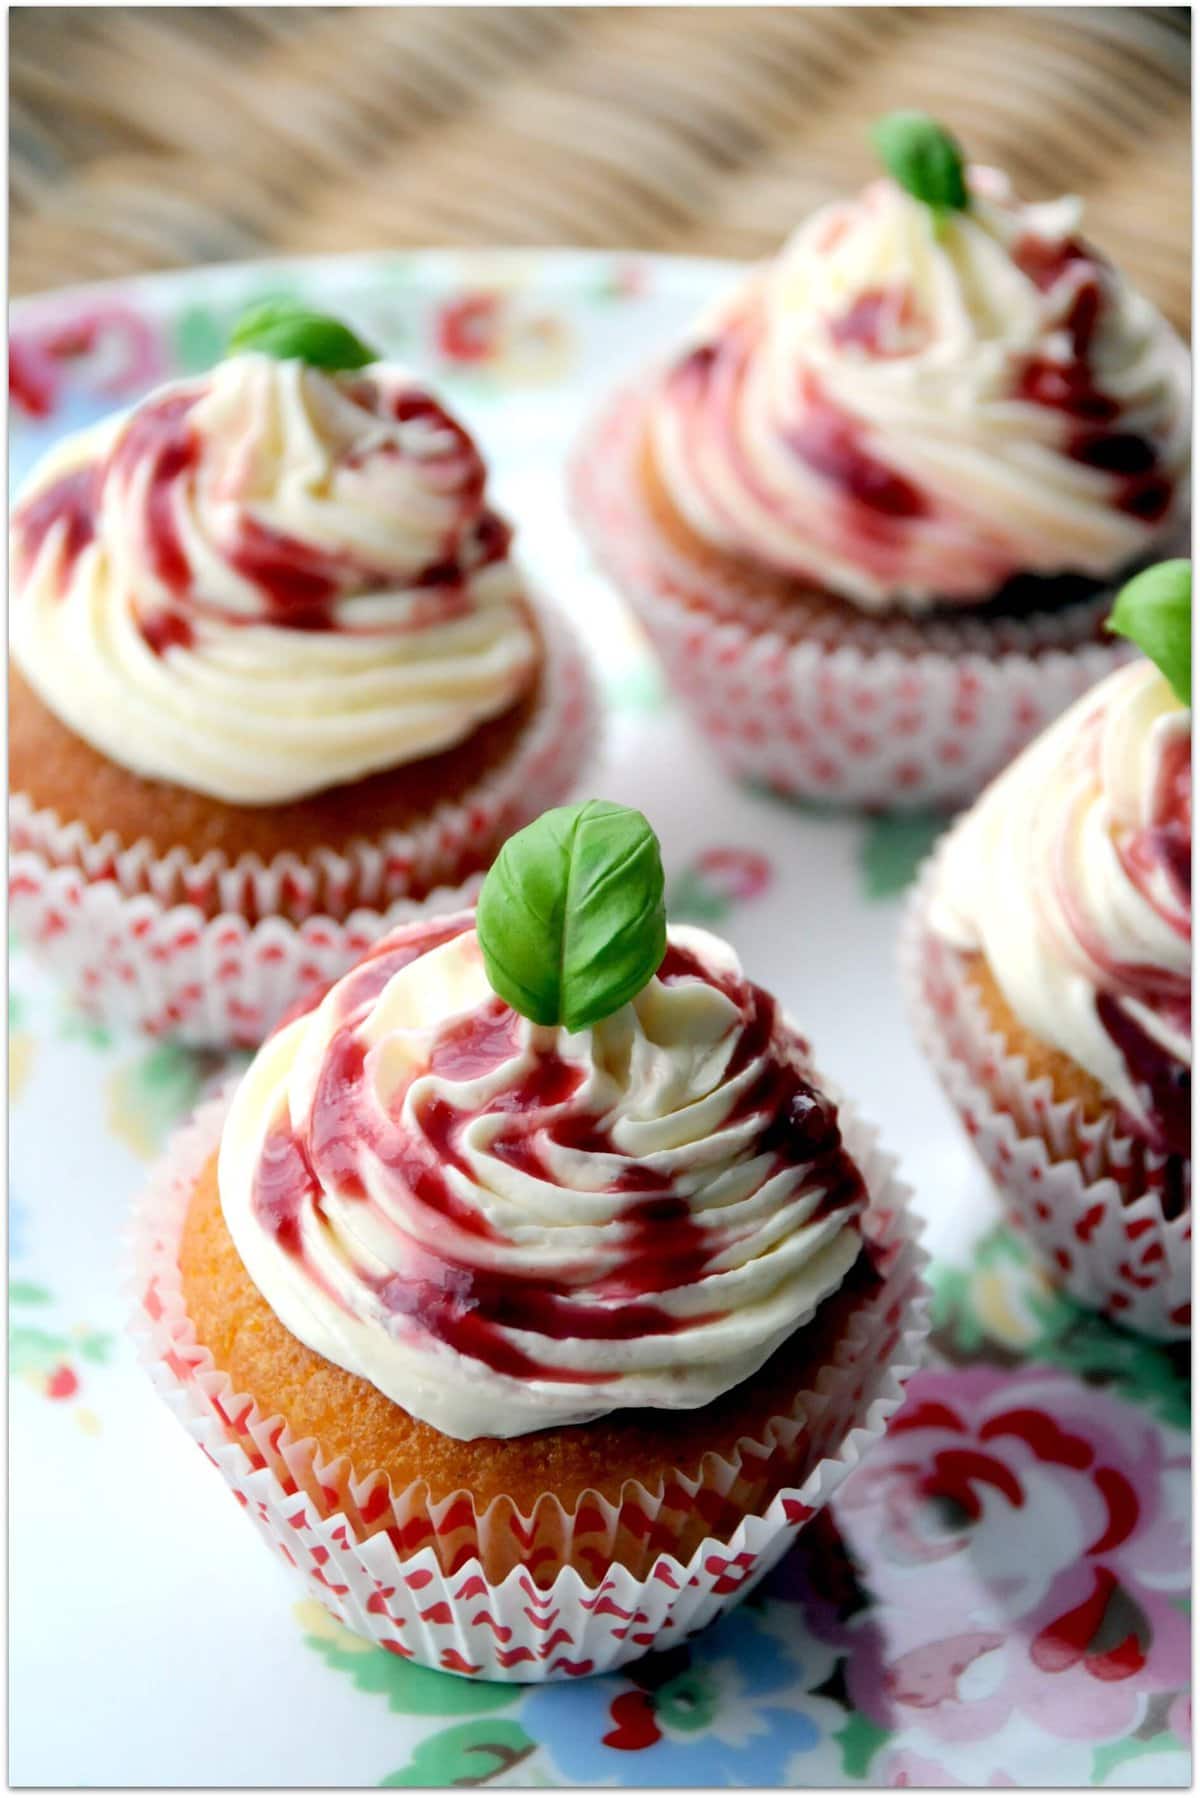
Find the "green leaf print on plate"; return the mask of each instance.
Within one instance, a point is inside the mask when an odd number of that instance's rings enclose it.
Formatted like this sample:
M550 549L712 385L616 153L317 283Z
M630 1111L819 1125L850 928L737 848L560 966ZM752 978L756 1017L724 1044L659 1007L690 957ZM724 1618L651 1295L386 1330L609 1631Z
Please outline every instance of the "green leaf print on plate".
M76 1399L82 1385L80 1361L101 1365L110 1361L114 1345L112 1335L81 1324L68 1331L45 1313L55 1303L49 1288L31 1279L12 1279L9 1288L9 1377L19 1378L47 1399L58 1402ZM92 1434L99 1427L90 1414L77 1414ZM39 1322L27 1323L28 1308L32 1308Z
M671 922L710 926L724 923L738 906L756 898L769 887L774 877L772 866L767 856L757 850L734 847L714 846L703 851L668 881L666 896L668 917Z
M176 321L173 342L175 357L181 373L197 373L207 370L220 360L224 352L227 331L224 322L210 307L195 305L183 309Z
M348 1675L359 1691L386 1698L390 1710L403 1714L446 1717L492 1711L512 1706L521 1696L521 1688L505 1683L470 1680L428 1669L376 1646L344 1629L315 1599L297 1603L294 1613L305 1628L304 1641L335 1671Z
M650 263L623 254L602 270L598 280L589 280L584 286L582 293L584 298L601 305L643 298L649 290L653 277Z
M948 826L949 814L938 810L891 814L884 813L863 815L857 809L832 800L806 798L778 789L766 780L752 779L742 782L744 791L783 805L800 816L833 820L859 820L861 829L856 852L863 897L872 902L898 897L912 884L922 864Z
M1167 1730L1148 1737L1132 1736L1116 1742L1103 1745L1095 1749L1091 1780L1095 1786L1107 1783L1111 1774L1118 1768L1149 1755L1162 1752L1177 1753L1180 1745L1178 1739ZM1119 1786L1137 1785L1143 1783L1135 1776L1123 1776L1112 1783Z
M74 1339L75 1345L83 1359L95 1364L106 1364L110 1358L113 1347L113 1339L108 1333L86 1330Z
M686 868L668 884L666 899L668 915L671 922L710 926L723 923L732 908L725 896L714 889L695 868Z
M27 1281L15 1280L10 1282L9 1291L10 1306L24 1304L43 1305L50 1302L51 1295L48 1289L33 1282Z
M449 1787L480 1786L512 1771L536 1751L536 1745L519 1724L509 1719L475 1720L442 1731L422 1741L407 1766L379 1782L385 1787Z
M9 1373L12 1378L20 1377L48 1400L59 1402L76 1399L80 1391L81 1379L75 1356L96 1363L105 1363L111 1355L113 1344L108 1334L81 1327L68 1335L23 1324L11 1324L9 1335ZM92 1434L94 1421L89 1412L87 1426Z
M937 1263L931 1271L934 1341L944 1355L957 1362L981 1355L996 1362L1036 1360L1059 1365L1085 1379L1099 1381L1152 1410L1163 1422L1185 1430L1190 1426L1190 1387L1187 1344L1162 1345L1119 1328L1060 1292L1051 1284L1026 1242L1003 1224L982 1237L967 1268Z
M720 1705L720 1693L716 1682L709 1668L694 1665L656 1689L654 1701L655 1717L669 1728L686 1734L707 1730L716 1718Z
M207 371L226 356L230 324L244 308L270 302L295 301L299 296L296 286L292 284L258 289L221 308L211 305L195 304L185 307L175 321L172 340L177 374L193 374Z
M68 1000L59 1015L57 1027L59 1036L64 1040L80 1041L99 1051L104 1051L111 1047L114 1039L112 1030L102 1021L91 1016L77 1005Z
M36 1374L51 1368L66 1354L70 1345L65 1337L27 1325L13 1325L9 1332L9 1358L10 1372L15 1375Z
M163 1042L116 1069L109 1077L107 1095L108 1121L113 1134L138 1156L153 1158L174 1126L194 1107L208 1081L224 1064L224 1058L214 1051L198 1050Z
M866 1779L874 1756L882 1746L892 1738L893 1731L876 1723L862 1712L853 1712L841 1729L833 1735L839 1746L843 1772L851 1779Z
M872 900L888 899L902 893L911 884L923 862L944 830L947 820L943 813L881 815L866 820L859 848L859 861L865 897Z

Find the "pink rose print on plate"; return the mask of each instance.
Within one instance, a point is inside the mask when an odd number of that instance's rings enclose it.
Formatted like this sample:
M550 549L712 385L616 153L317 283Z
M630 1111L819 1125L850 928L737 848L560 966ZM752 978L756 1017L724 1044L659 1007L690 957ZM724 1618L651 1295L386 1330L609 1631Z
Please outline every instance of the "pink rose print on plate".
M135 307L113 300L46 316L44 320L16 328L11 335L9 362L9 391L15 410L32 419L48 418L59 411L68 382L109 402L139 393L166 375L166 361L160 328Z
M461 364L474 364L491 360L498 355L502 339L503 299L499 293L482 291L459 295L444 304L437 315L436 334L438 349L445 360Z
M650 264L635 260L627 260L614 264L610 271L606 290L607 296L615 299L632 300L646 297L650 290L651 282Z
M434 343L440 359L456 371L484 373L510 382L555 380L565 372L570 359L572 335L566 316L542 308L537 299L504 290L478 289L454 295L438 306L433 322Z
M730 901L744 901L756 897L766 889L771 879L771 864L766 856L756 851L736 848L711 848L701 853L696 864L697 872Z
M835 1502L836 1521L874 1604L839 1627L850 1650L846 1684L856 1703L881 1724L949 1745L984 1741L1018 1720L1063 1741L1098 1742L1125 1735L1139 1725L1151 1696L1183 1691L1189 1681L1189 1627L1178 1602L1189 1590L1187 1443L1115 1398L1049 1369L1018 1375L973 1368L919 1376L885 1439Z
M886 1756L880 1769L880 1782L889 1787L942 1788L958 1787L962 1782L954 1772L943 1764L917 1753L904 1749ZM994 1771L986 1775L978 1771L972 1779L973 1786L1012 1787L1018 1783L1004 1771Z
M737 906L757 898L772 885L773 871L769 859L756 850L717 846L702 851L695 860L671 880L667 896L668 912L674 921L716 926L724 922Z

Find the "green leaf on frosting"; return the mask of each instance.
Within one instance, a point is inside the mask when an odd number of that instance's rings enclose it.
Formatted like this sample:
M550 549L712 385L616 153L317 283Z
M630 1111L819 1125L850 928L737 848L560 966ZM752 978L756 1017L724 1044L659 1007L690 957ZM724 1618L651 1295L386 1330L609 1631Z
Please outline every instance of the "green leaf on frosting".
M535 1023L578 1031L612 1014L640 992L660 966L666 949L664 877L658 840L642 813L601 800L550 810L507 841L484 881L477 908L477 929L489 982L505 1002Z
M245 311L230 333L230 351L255 351L283 360L298 360L329 371L355 370L378 360L378 353L369 347L341 320L310 310L292 299L268 300Z
M1107 629L1134 642L1164 675L1182 705L1191 706L1191 601L1192 569L1190 559L1180 558L1162 562L1143 571L1121 589L1107 622Z
M937 211L965 210L969 203L962 151L953 136L928 115L918 111L902 110L887 114L872 127L872 142L889 173L909 194Z

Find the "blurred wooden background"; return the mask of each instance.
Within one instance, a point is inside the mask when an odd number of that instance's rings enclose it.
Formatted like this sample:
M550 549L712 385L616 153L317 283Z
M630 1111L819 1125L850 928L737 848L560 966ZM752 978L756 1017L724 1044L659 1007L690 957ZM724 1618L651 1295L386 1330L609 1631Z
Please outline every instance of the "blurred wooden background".
M1131 271L1183 329L1190 311L1190 16L1187 8L501 8L13 8L10 13L10 271L14 293L115 274L272 252L313 252L425 244L582 244L747 255L770 249L814 204L865 179L874 166L864 133L873 116L898 104L927 107L958 131L976 159L1000 162L1030 198L1073 189L1087 196L1089 234Z

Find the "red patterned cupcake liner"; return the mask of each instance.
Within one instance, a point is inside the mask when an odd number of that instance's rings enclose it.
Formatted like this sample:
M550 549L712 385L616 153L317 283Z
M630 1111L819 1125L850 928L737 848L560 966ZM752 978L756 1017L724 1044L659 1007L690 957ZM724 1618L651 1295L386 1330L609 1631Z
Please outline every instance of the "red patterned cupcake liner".
M353 844L344 854L320 849L308 858L243 856L232 862L218 852L195 859L180 849L158 857L145 842L123 849L110 837L95 840L80 823L65 824L18 793L10 798L10 919L23 940L55 969L86 1012L107 1022L206 1046L254 1046L304 994L342 974L380 934L417 915L460 908L474 898L483 875L464 875L480 845L495 842L569 796L595 751L599 720L595 691L585 658L566 623L545 607L541 615L546 651L543 699L509 757L463 797L441 805L416 828Z
M479 1511L469 1491L433 1503L423 1482L396 1493L382 1472L358 1477L345 1460L325 1464L312 1441L295 1441L282 1419L266 1417L214 1367L187 1314L177 1260L184 1219L199 1173L217 1147L228 1096L206 1105L175 1139L133 1219L134 1327L144 1364L175 1415L222 1473L251 1520L341 1623L382 1647L428 1666L487 1679L536 1681L604 1671L696 1631L739 1599L765 1574L881 1434L899 1406L928 1328L923 1263L904 1189L867 1128L844 1109L843 1130L872 1194L865 1227L881 1282L855 1307L836 1351L788 1416L774 1419L761 1440L742 1440L731 1458L707 1455L700 1469L670 1475L659 1492L629 1480L618 1503L587 1492L569 1509L548 1493L526 1514L504 1498ZM756 1513L749 1503L785 1454L794 1468L803 1436L803 1469ZM632 1546L641 1560L638 1573L613 1557ZM689 1532L696 1546L681 1559L674 1551Z
M1091 641L1111 604L1110 593L1055 611L1002 621L848 618L835 643L804 634L799 612L794 634L781 628L778 603L769 604L748 579L719 575L673 548L651 516L640 490L638 464L645 405L632 388L618 394L589 428L572 459L567 483L572 512L597 561L637 612L658 652L668 679L730 772L790 796L889 809L962 805L1071 702L1133 652L1124 643Z
M929 930L926 919L939 859L935 853L911 899L901 935L901 977L915 1033L995 1185L1010 1222L1030 1239L1053 1281L1081 1303L1130 1328L1165 1341L1190 1337L1191 1235L1190 1192L1177 1216L1172 1159L1153 1151L1123 1128L1118 1114L1089 1122L1076 1100L1055 1100L1050 1078L1032 1079L1023 1056L1013 1053L993 1027L960 954Z

